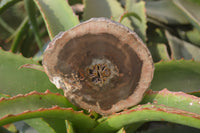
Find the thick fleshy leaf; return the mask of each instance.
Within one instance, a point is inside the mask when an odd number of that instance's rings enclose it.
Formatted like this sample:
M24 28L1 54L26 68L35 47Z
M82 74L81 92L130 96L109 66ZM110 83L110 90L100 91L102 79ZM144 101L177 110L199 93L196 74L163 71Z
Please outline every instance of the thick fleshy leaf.
M52 133L56 133L56 131L47 123L41 118L35 118L31 119L27 119L23 121L28 124L28 125L32 127L40 133L46 133L44 132Z
M140 105L138 106L121 113L113 115L109 117L104 121L99 124L92 132L93 133L102 133L102 132L106 133L115 132L117 131L126 125L128 125L132 123L143 121L143 122L154 121L166 121L176 123L193 127L198 128L200 129L200 115L189 112L184 111L160 105L146 104L148 105Z
M67 128L66 127L65 120L64 119L50 118L43 118L44 121L49 124L49 126L53 128L54 129L56 133L67 133Z
M87 20L94 17L104 17L111 18L116 21L119 21L121 16L124 14L124 10L121 6L119 2L115 0L86 0L84 1L85 9L84 7L84 12L83 16L84 20ZM130 29L134 29L133 28L129 19L128 18L124 18L124 19L121 23L130 28Z
M34 0L40 11L44 19L49 35L51 39L52 40L59 32L68 30L69 29L75 26L80 23L79 22L78 17L73 13L72 8L71 8L66 0Z
M154 62L158 62L158 61L162 60L166 61L164 60L170 60L169 54L168 53L167 48L165 44L157 44L155 45L149 45L148 47L152 55Z
M173 1L177 7L181 9L181 10L184 14L188 20L189 21L199 30L200 30L200 9L199 11L200 7L200 1L198 0L173 0Z
M196 29L193 29L193 30L186 33L186 36L190 42L199 46L200 46L200 36L199 38L200 34L200 31Z
M200 34L200 30L199 30L195 28L192 29L188 31L187 29L186 31L181 29L176 30L178 31L178 36L179 34L180 38L189 42L192 44L193 44L200 47L200 36L199 38Z
M84 130L90 127L92 127L96 124L94 120L90 119L90 117L86 115L85 115L81 112L76 112L71 108L69 109L68 107L72 107L75 109L77 108L72 105L72 104L68 102L68 101L65 97L60 94L51 93L48 91L45 93L40 93L34 92L24 95L19 95L15 97L11 98L5 99L4 98L0 100L0 125L8 124L8 123L29 118L44 117L44 119L51 127L51 128L55 130L55 131L62 130L57 128L54 124L53 119L56 123L57 120L60 124L61 120L63 124L58 127L62 127L63 130L66 130L65 125L63 120L67 119L68 120L73 123L74 126ZM62 116L64 112L67 115ZM43 128L41 127L43 126L39 127L37 128ZM50 113L53 112L53 114ZM63 107L65 108L60 108Z
M186 17L185 17L183 12L173 4L172 0L166 0L152 1L146 0L146 4L147 16L152 19L157 20L163 23L168 24L188 24L189 22Z
M136 0L128 0L126 3L126 11L130 12L134 12L135 13L140 17L141 21L137 18L133 16L129 17L134 28L134 30L140 37L143 41L146 41L146 33L147 25L146 14L145 3L144 1L136 2L134 1Z
M154 91L150 90L147 92L146 93L143 99L142 103L148 103L148 102L152 103L156 105L164 105L168 107L171 107L186 111L194 113L200 115L200 98L195 96L190 95L182 92L171 92L166 89L161 90L163 91Z
M112 19L117 20L118 20L121 15L122 15L124 11L122 7L121 8L120 3L115 0L86 0L84 1L85 9L84 7L84 12L83 16L84 20L87 20L94 17L104 17L111 18L112 16Z
M1 118L0 121L0 125L3 125L17 121L27 119L41 117L51 118L64 119L68 120L73 123L73 124L75 128L79 132L86 133L90 130L97 124L96 121L92 120L89 116L86 115L82 112L73 111L72 109L66 108L61 108L57 106L50 108L45 108L41 109L41 108L37 110L33 111L26 111L22 113L15 115L7 115Z
M194 45L190 43L180 39L172 35L168 32L166 30L166 36L168 39L172 54L172 58L177 59L182 59L180 58L189 59L193 59L197 61L200 61L200 47Z
M0 14L4 11L18 2L22 0L1 0L0 3Z
M182 60L174 60L172 61L162 61L160 62L155 64L155 68L154 77L150 88L155 91L161 90L165 88L166 88L171 91L177 91L190 92L199 91L200 82L200 62L196 62L191 60L190 61Z
M14 97L6 99L4 98L3 97L0 101L0 108L1 112L0 113L0 117L2 117L8 114L13 114L13 115L21 113L27 110L35 110L39 108L49 108L53 106L57 105L61 107L73 107L75 110L75 108L65 97L60 94L50 93L52 92L46 91L47 92L43 93L32 92L28 94L24 95L18 95ZM24 104L21 104L22 103Z
M19 69L22 65L27 64L39 64L31 59L29 59L25 58L20 55L14 54L10 52L6 52L2 50L0 50L0 93L9 94L7 95L13 96L19 94L25 94L35 90L39 92L44 92L48 89L53 92L58 92L62 93L62 90L58 90L49 80L46 74L43 72L36 70L29 69L25 68Z

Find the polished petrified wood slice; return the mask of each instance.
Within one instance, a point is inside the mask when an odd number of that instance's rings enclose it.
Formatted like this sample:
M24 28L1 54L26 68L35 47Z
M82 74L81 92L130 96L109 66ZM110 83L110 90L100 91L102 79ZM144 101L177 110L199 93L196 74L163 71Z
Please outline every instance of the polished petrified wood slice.
M74 104L82 108L95 111L101 114L106 115L116 112L134 105L140 102L146 89L148 88L153 77L154 68L152 58L147 48L136 34L132 31L119 23L103 18L93 18L65 32L63 32L56 36L44 53L43 64L44 68L52 83L54 83L57 87L63 89L66 97Z

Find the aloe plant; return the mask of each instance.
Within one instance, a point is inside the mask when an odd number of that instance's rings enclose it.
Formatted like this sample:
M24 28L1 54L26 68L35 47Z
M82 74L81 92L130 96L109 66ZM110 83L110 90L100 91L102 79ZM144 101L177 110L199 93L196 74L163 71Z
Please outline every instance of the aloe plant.
M58 0L54 1L46 0L1 0L0 5L0 47L0 132L27 132L28 130L19 128L19 121L27 125L28 129L35 130L40 133L48 132L49 133L101 133L128 132L126 133L139 132L177 132L181 131L200 132L200 62L199 63L200 55L200 27L200 2L196 0L170 0L166 1L162 0L147 0L143 1L133 0L103 0L99 1L95 0ZM149 50L152 54L144 54L152 66L156 67L148 70L155 74L149 86L142 80L139 82L142 86L146 86L144 94L140 93L141 99L134 104L130 99L130 105L108 113L102 113L103 109L98 110L80 105L85 103L80 100L74 99L66 91L58 88L63 88L63 83L65 84L69 82L61 82L53 84L51 75L59 71L52 72L49 67L53 62L57 63L57 58L59 54L51 57L47 53L49 49L54 49L59 40L68 35L72 38L83 33L81 29L82 24L87 24L91 18L96 18L101 17L107 18L109 23L114 23L123 27L127 27L135 32L132 38L136 37L139 41L139 45L146 48L138 52L134 47L132 50L136 50L136 54L141 54ZM16 12L21 12L25 8L26 14L15 16L22 23L12 24L15 21L5 16L11 16ZM89 29L83 32L99 32L98 25L95 21ZM127 35L116 26L115 29L121 32L113 32L122 39ZM78 42L76 50L80 52L84 50ZM113 95L109 94L109 97L113 98L117 92L113 91ZM76 59L85 60L80 54ZM122 54L118 63L124 64L125 60L120 60ZM146 76L141 77L147 80L148 73L146 70ZM98 86L104 85L103 82L98 81ZM127 66L134 64L134 62L129 61ZM102 75L103 70L96 70ZM64 65L62 58L58 61ZM112 47L112 50L116 52L117 48ZM43 54L45 47L48 47L45 53ZM63 42L68 43L66 37ZM150 62L152 56L154 63ZM89 69L96 68L91 65ZM66 51L71 49L66 46ZM118 80L115 85L120 85ZM123 51L129 51L124 47ZM89 76L88 80L94 77ZM133 78L126 78L131 81ZM120 96L124 95L123 90ZM85 47L85 51L90 49ZM123 102L118 105L123 106ZM102 25L106 26L107 22ZM63 65L58 68L62 69ZM124 79L121 84L125 83ZM108 32L112 32L111 28ZM92 89L97 85L96 83Z

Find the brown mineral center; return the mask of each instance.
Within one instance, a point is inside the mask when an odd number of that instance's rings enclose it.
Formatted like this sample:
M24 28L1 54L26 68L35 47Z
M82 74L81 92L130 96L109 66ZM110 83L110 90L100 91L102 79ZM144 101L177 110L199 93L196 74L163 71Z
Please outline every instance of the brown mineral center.
M121 24L105 18L93 18L65 32L59 33L49 45L44 54L43 61L43 66L51 82L55 84L59 88L63 89L67 99L77 106L87 110L91 110L104 115L108 115L138 104L141 100L145 91L149 86L153 77L154 70L153 61L150 53L139 37L131 30Z

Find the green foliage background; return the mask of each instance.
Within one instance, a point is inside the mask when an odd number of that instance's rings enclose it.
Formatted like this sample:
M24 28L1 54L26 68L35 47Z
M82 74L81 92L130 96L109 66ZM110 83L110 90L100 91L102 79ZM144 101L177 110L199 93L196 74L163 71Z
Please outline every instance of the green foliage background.
M36 129L38 133L81 133L86 132L99 133L116 132L120 133L124 132L128 133L139 132L145 133L158 132L170 133L177 132L200 132L200 31L200 1L196 0L82 0L46 0L0 0L0 98L0 132L16 132L19 130L26 133L30 128L33 133ZM141 103L124 111L106 117L101 115L74 107L63 95L62 90L58 90L50 81L42 69L41 63L43 51L48 44L59 32L67 30L93 17L106 17L123 24L136 32L148 47L155 63L155 69L154 78L149 89L145 94ZM20 129L15 122L22 121L28 128L24 128ZM26 64L36 64L34 65L24 65ZM35 68L30 69L26 67ZM39 69L40 71L34 69Z

